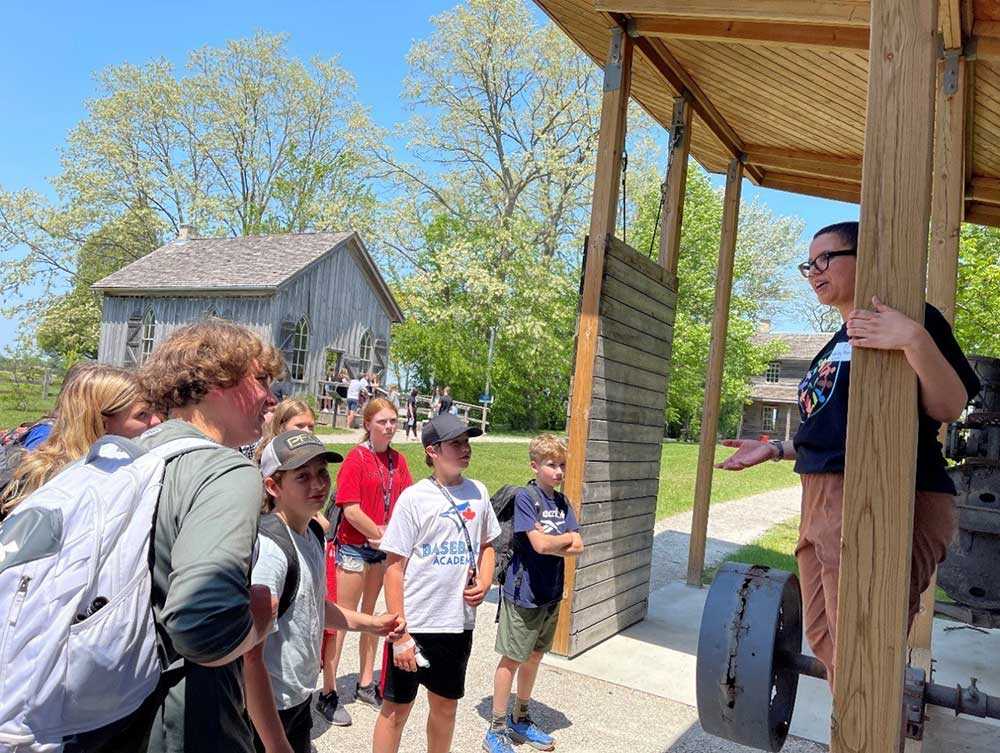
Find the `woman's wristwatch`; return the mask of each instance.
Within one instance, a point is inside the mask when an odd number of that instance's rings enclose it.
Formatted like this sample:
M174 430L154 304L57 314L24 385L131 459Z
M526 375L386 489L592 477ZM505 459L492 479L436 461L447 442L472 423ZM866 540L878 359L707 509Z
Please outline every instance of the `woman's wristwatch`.
M777 455L771 459L775 462L779 462L784 459L785 453L784 449L783 442L778 440L770 440L769 444L773 446L777 449Z

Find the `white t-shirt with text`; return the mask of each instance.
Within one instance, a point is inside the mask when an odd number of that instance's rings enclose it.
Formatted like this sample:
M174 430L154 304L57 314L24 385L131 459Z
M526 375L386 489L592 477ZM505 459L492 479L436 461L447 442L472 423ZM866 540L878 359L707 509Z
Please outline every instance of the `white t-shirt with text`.
M429 479L424 479L404 490L397 502L380 546L381 550L408 558L404 580L404 607L408 631L412 633L458 633L475 628L475 609L466 605L463 598L471 565L478 559L480 548L500 535L500 526L489 500L488 492L481 482L465 478L459 485L446 488L454 501L454 506L440 489ZM467 530L474 550L471 564L463 524Z

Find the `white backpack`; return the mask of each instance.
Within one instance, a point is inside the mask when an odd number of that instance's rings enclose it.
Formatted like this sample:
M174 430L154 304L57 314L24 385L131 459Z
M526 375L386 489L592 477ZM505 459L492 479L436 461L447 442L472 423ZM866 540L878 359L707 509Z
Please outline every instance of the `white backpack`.
M93 445L85 459L71 465L22 502L0 525L0 750L39 750L46 744L59 744L63 737L102 727L135 711L156 686L162 669L151 606L150 541L166 461L191 450L219 446L200 437L174 440L147 452L133 441L107 435Z

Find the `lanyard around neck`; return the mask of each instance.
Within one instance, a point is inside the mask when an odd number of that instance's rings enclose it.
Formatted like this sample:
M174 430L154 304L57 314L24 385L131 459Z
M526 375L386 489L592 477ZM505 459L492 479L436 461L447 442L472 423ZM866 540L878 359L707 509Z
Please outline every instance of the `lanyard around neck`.
M453 508L463 531L469 557L471 576L470 580L477 576L477 568L475 552L469 532L464 519L453 497L443 485L432 475L428 478L439 490Z
M385 515L384 523L387 523L391 504L391 497L393 484L394 480L393 476L394 468L392 450L388 446L386 451L388 472L388 479L384 474L377 454L370 439L366 443L367 448L372 455L374 459L382 491Z

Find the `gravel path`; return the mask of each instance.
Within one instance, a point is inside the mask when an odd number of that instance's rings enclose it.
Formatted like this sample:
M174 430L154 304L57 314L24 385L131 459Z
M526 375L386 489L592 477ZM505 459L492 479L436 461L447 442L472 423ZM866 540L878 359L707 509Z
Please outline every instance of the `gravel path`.
M629 753L752 753L750 749L706 735L698 724L696 710L689 706L557 667L543 666L537 680L532 711L537 722L556 736L559 751L586 753L625 751ZM707 562L714 564L728 552L760 536L766 529L799 513L799 491L796 487L761 494L711 507ZM494 651L496 594L479 610L474 647L467 676L467 695L459 705L453 749L455 753L479 752L491 703L492 679L497 659ZM653 590L672 579L685 578L691 512L661 520L656 527L653 564ZM314 743L318 753L369 751L376 711L351 702L347 707L355 722L349 728L330 728L321 717L315 716ZM402 741L401 753L419 753L425 750L424 722L427 708L424 693L419 695ZM352 696L357 672L357 637L348 637L340 672L339 691L344 699ZM826 747L796 738L789 738L783 750L789 753L821 753ZM518 746L519 753L530 753L530 747Z
M801 493L799 486L760 493L738 500L712 505L710 509L706 555L706 568L715 565L731 552L755 540L772 527L799 514ZM654 541L650 592L657 590L671 580L686 579L688 546L692 520L691 510L658 521L654 529Z

